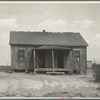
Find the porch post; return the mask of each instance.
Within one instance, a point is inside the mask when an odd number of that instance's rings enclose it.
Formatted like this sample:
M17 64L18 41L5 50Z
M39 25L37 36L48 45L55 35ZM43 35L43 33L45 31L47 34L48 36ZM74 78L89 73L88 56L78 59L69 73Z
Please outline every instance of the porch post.
M54 72L54 50L52 50L52 58L53 70Z
M34 72L33 72L35 75L35 68L36 64L35 59L36 53L34 48L34 52L33 50L34 54Z
M71 67L71 71L70 74L73 74L73 59L72 52L74 51L70 50L70 62L71 66L69 67Z
M28 73L29 61L29 53L28 48L25 56L27 57L26 60L26 66L25 73Z

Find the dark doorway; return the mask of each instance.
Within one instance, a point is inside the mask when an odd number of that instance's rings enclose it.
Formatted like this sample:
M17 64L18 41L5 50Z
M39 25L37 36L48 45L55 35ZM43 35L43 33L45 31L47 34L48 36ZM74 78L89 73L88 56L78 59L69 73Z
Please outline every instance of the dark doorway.
M58 68L64 68L64 60L63 51L57 51L57 60Z
M43 50L39 51L38 52L38 58L39 68L45 68L45 51Z

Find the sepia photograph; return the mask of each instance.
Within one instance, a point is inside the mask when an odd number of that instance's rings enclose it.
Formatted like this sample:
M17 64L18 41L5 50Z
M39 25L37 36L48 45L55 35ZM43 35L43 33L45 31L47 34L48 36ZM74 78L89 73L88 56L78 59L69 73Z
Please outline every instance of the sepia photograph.
M0 2L0 98L4 97L9 98L13 97L38 98L54 98L63 99L86 98L100 98L100 2L82 2L54 1L37 1L27 2L23 1L23 2L18 1L14 2Z

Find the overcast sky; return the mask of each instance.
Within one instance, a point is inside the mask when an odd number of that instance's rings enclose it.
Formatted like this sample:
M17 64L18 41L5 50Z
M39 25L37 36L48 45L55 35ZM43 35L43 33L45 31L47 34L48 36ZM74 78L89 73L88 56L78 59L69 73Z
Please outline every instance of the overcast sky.
M100 62L100 3L96 4L85 4L79 3L81 4L72 3L74 4L64 3L12 3L0 3L0 64L3 65L9 63L10 65L10 54L9 37L10 31L42 31L42 30L58 32L80 32L89 45L87 49L88 56L88 60L92 60L93 62L94 58L97 62Z

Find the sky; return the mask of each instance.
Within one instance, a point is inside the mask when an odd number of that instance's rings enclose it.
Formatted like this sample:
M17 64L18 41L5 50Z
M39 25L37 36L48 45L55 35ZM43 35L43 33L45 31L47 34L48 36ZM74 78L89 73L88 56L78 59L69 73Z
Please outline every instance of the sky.
M40 31L44 30L52 32L80 32L80 33L89 45L87 48L87 60L96 61L98 64L100 61L100 3L58 3L33 3L1 3L0 1L0 65L4 65L11 64L11 54L9 42L10 35L10 31Z

